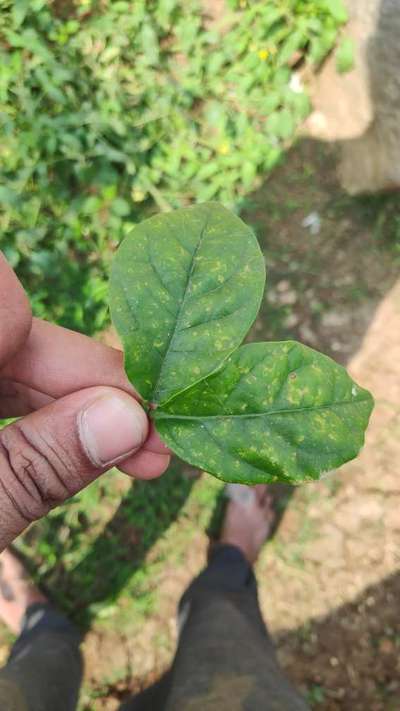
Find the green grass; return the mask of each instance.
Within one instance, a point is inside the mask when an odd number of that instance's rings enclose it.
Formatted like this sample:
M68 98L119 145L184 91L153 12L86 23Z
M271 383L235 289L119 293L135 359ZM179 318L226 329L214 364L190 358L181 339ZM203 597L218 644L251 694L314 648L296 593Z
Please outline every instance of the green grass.
M30 293L35 314L89 334L99 330L107 324L107 276L111 253L128 230L151 211L214 199L239 208L246 196L278 162L310 108L306 91L291 82L295 64L304 63L317 66L335 44L337 32L346 17L340 0L282 0L229 2L221 22L205 17L200 0L124 0L49 2L45 0L1 0L0 41L0 144L1 246Z
M170 564L182 565L190 537L200 530L207 530L222 484L207 475L198 480L188 475L175 463L161 479L151 482L132 482L117 471L113 470L38 523L18 541L18 548L27 558L33 575L44 588L49 590L53 600L83 627L88 626L94 618L104 621L116 616L123 622L124 615L147 616L152 612L155 602L154 580L167 559ZM122 592L126 601L120 607L116 605ZM179 516L180 524L174 525Z

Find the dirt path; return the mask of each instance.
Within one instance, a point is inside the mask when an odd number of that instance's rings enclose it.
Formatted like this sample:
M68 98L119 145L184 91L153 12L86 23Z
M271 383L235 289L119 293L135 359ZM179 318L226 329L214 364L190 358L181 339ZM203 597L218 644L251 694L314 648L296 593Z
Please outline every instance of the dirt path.
M381 711L398 708L400 630L398 625L400 516L399 512L400 410L400 282L395 283L399 273L399 233L395 229L399 205L372 197L352 201L341 193L335 178L335 153L321 144L307 140L297 147L249 207L248 215L258 229L270 269L270 290L255 331L256 338L297 338L347 364L355 378L373 393L377 403L362 456L319 484L300 487L291 501L275 542L265 550L258 567L261 604L271 630L278 636L281 661L317 709L333 709Z
M290 674L326 711L335 709L380 711L399 708L400 670L399 602L400 584L399 568L400 558L399 466L400 456L400 280L388 294L378 309L359 352L351 361L350 370L354 377L373 392L376 402L366 446L358 460L342 468L329 482L334 488L329 496L329 483L325 482L299 490L284 520L279 537L280 548L287 542L289 552L307 520L309 529L308 539L298 545L297 560L293 566L279 549L266 551L258 568L262 606L271 628L280 639L281 660Z

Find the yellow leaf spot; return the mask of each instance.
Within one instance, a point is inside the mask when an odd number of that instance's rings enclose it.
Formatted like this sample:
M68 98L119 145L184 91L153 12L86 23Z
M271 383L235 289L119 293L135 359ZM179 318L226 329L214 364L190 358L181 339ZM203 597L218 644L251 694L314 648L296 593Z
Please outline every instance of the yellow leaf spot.
M230 146L228 142L224 142L220 144L218 148L218 152L222 155L227 155L230 151Z
M142 190L138 189L132 189L131 194L132 200L135 202L141 202L145 199L146 195L145 194Z

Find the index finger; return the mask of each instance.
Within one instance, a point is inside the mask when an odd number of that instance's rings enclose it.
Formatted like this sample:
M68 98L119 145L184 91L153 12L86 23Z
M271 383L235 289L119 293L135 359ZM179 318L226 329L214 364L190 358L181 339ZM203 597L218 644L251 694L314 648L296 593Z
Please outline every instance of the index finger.
M28 338L25 343L6 366L0 370L0 377L21 385L29 390L31 404L36 402L35 410L48 398L56 399L88 387L103 385L116 387L140 399L137 393L125 374L123 360L123 353L119 350L103 344L93 339L65 328L35 318ZM151 452L165 454L168 450L151 427L149 439L143 448Z
M2 253L0 251L0 369L18 349L27 337L31 326L31 312L29 302L22 286L11 268Z
M34 318L28 338L10 362L0 371L0 375L54 398L58 398L87 387L102 385L117 387L131 394L137 395L125 373L123 363L123 352L105 345L93 339L65 328Z

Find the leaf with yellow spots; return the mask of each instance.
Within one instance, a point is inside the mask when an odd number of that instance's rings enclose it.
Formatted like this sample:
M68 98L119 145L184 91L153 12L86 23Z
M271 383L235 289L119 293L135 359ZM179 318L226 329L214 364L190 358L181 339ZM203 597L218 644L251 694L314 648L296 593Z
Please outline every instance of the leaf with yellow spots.
M319 478L321 474L337 467L357 456L364 441L364 434L373 406L373 400L369 392L355 384L344 368L326 356L296 342L256 343L243 346L231 355L224 367L176 397L153 414L157 431L169 447L184 460L213 474L224 481L254 484L280 480L295 483Z
M121 244L113 261L110 290L111 317L123 343L127 375L142 397L149 402L161 405L216 370L241 343L257 315L265 284L265 267L263 257L254 233L236 216L217 203L205 203L197 206L157 215L139 224Z
M195 207L155 216L140 224L122 244L113 262L111 281L111 314L123 343L128 377L145 400L158 406L149 411L159 434L169 447L184 460L226 481L252 484L279 480L295 483L315 479L358 455L374 402L371 395L354 383L343 367L318 352L295 342L262 343L239 346L256 316L262 296L265 279L264 261L254 234L240 219L218 204L206 203Z

